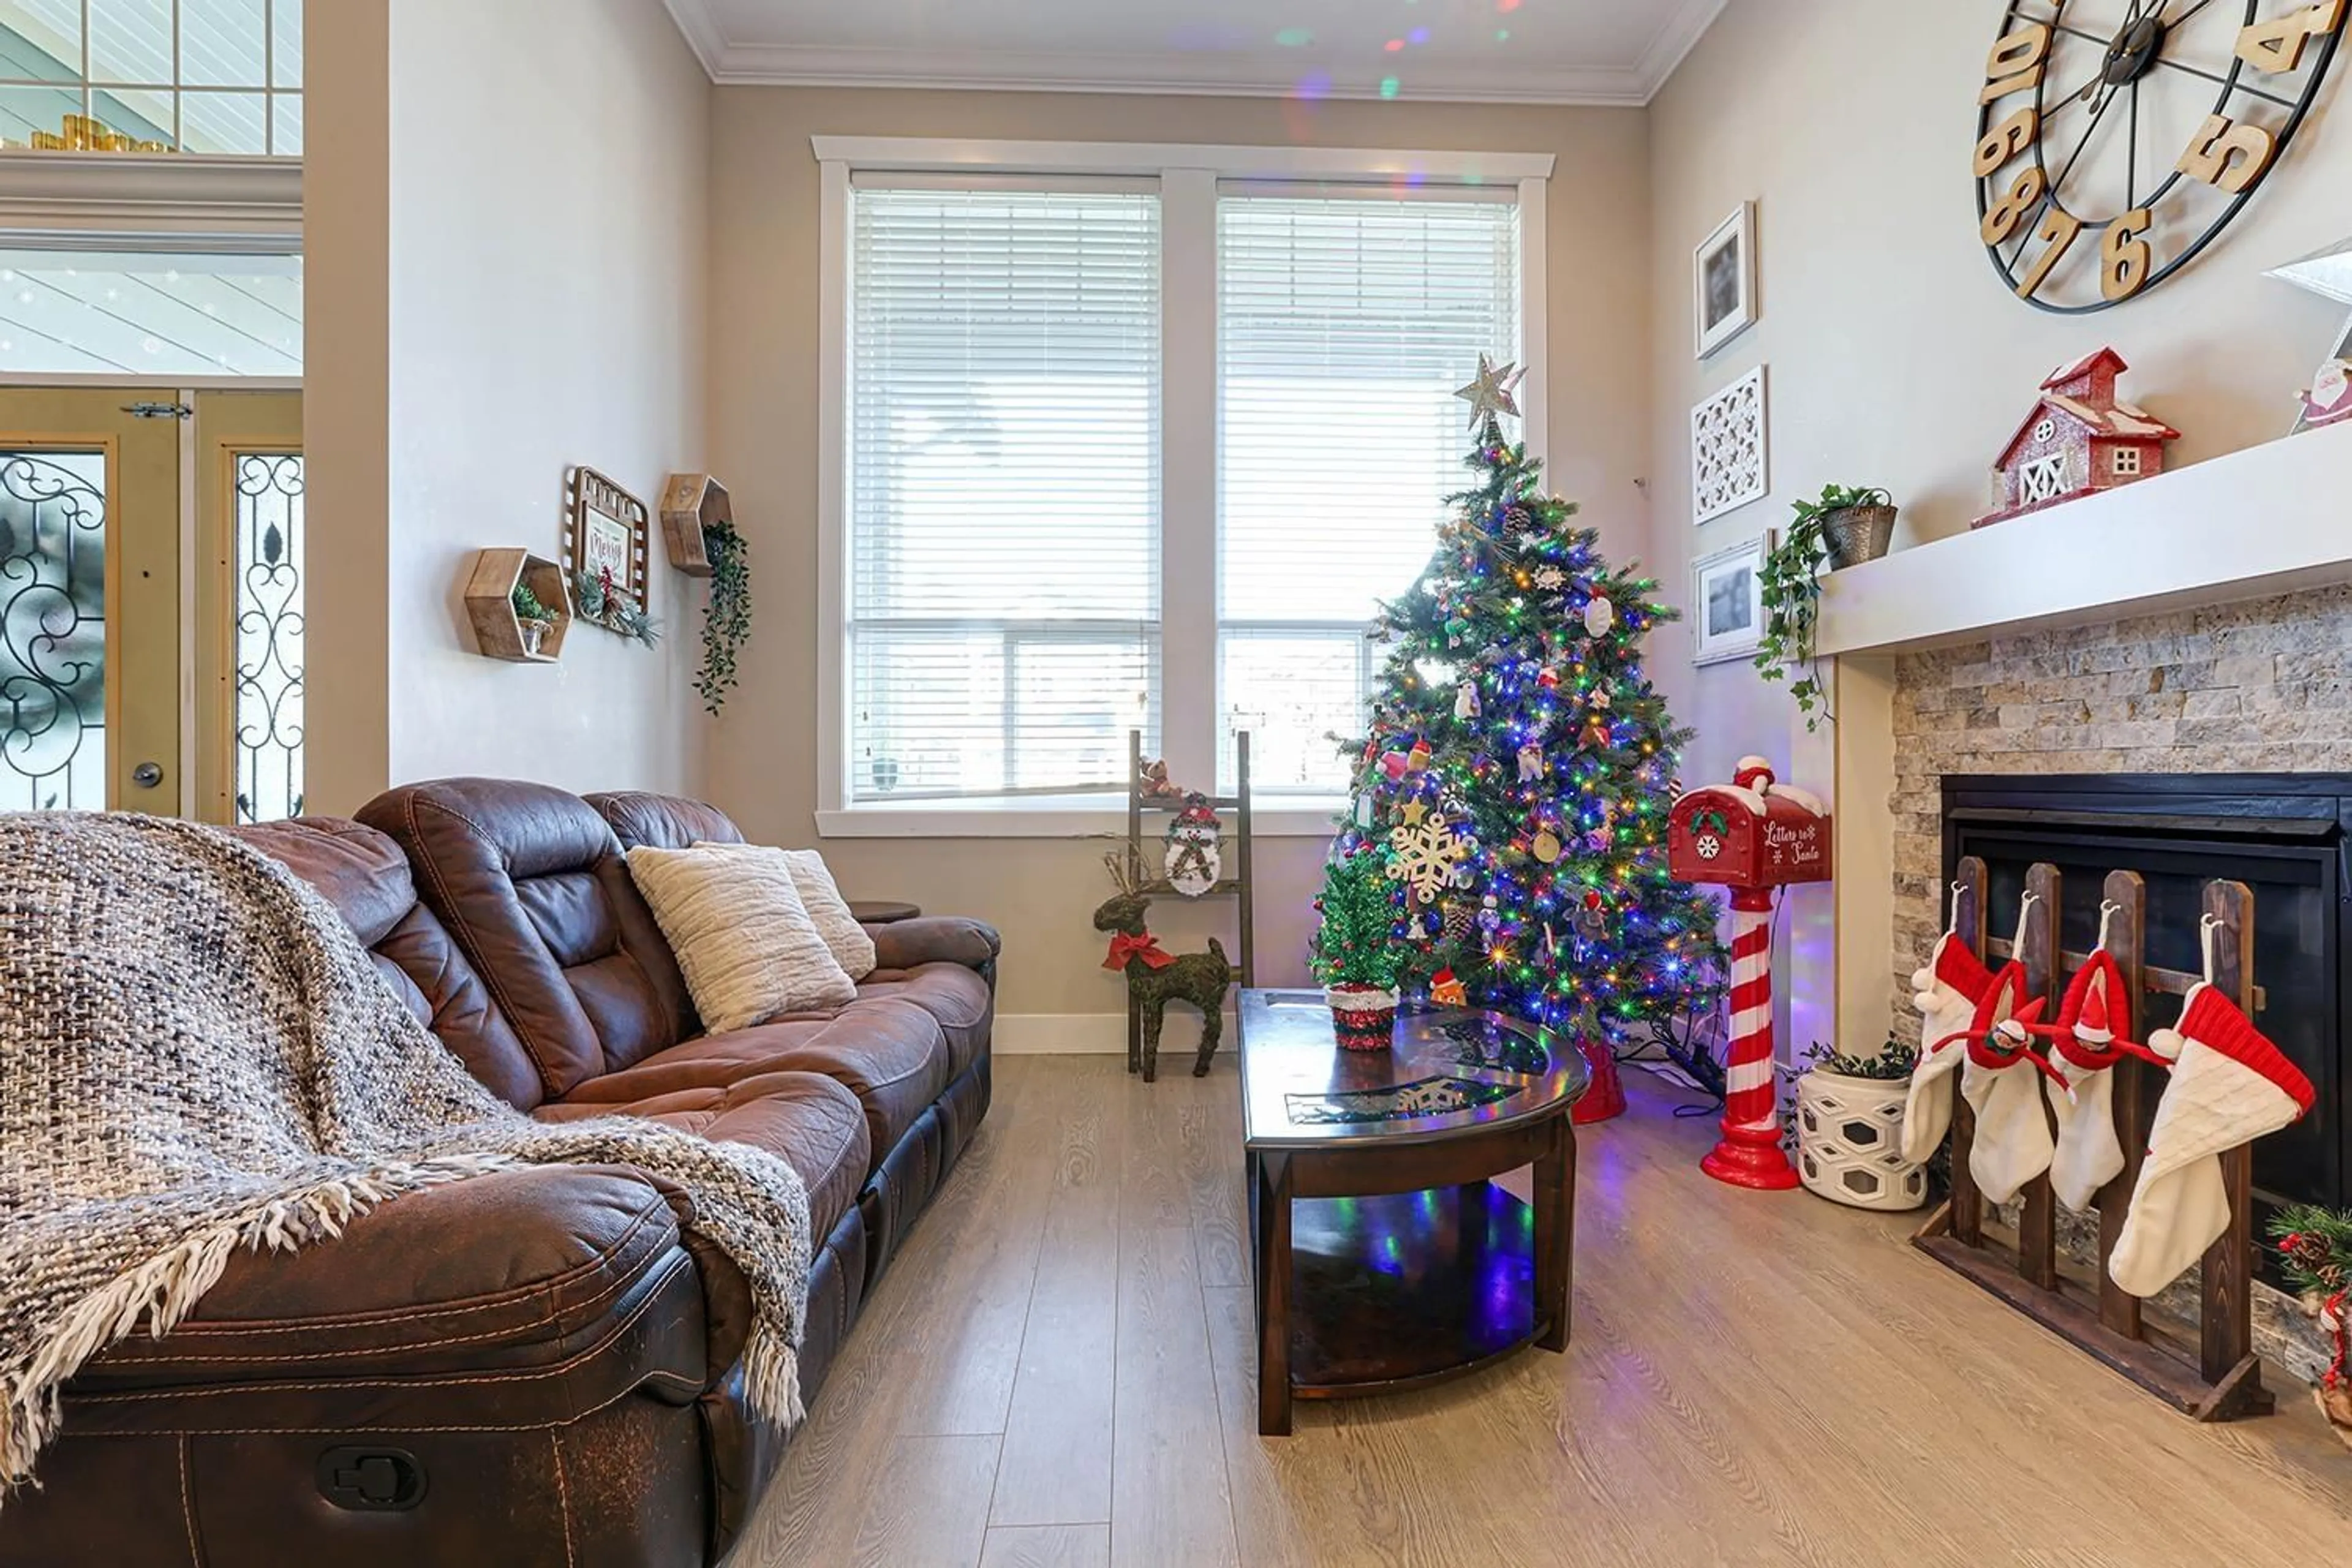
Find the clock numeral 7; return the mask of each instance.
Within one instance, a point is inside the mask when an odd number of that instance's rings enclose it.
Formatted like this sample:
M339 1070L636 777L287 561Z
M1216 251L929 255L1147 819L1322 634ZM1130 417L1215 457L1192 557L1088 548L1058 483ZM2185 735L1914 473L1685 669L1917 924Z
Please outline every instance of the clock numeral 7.
M1987 177L2030 148L2040 131L2040 115L2036 108L2029 107L2018 110L1996 127L1977 145L1973 169L1979 179Z
M2119 302L2135 295L2146 285L2153 268L2152 247L2142 237L2154 224L2151 210L2142 207L2123 213L2109 225L2102 245L2102 293L2109 302Z
M2082 221L2053 202L2048 206L2035 237L2046 246L2016 289L2021 298L2031 299L2063 257L2084 227Z
M2231 195L2242 194L2262 177L2276 155L2278 145L2275 136L2260 126L2235 123L2223 114L2211 115L2195 134L2176 167L2181 174L2204 182Z
M2048 24L2031 23L2000 38L1989 56L1987 70L1988 85L1980 91L1979 103L1987 106L2011 93L2032 89L2041 84L2053 32ZM2345 0L2335 0L2340 7Z
M2335 33L2344 22L2348 0L2325 0L2302 10L2247 26L2241 32L2236 48L2238 58L2257 69L2274 74L2290 72L2299 68L2306 47L2314 38Z

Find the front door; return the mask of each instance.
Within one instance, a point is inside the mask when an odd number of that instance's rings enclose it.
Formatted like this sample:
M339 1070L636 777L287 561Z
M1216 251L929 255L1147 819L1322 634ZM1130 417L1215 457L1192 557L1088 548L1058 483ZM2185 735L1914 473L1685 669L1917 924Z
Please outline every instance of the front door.
M177 394L149 389L0 388L0 810L126 809L226 822L296 815L300 810L302 478L299 392Z

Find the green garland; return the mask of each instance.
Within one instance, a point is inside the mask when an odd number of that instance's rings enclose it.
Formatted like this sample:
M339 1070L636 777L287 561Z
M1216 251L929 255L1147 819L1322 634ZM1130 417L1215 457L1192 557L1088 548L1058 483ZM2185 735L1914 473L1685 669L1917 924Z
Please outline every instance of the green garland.
M574 574L574 595L579 616L652 648L659 644L661 625L626 593L614 587L608 593L604 580L583 570Z
M739 651L751 635L751 603L748 542L731 524L720 522L704 528L705 548L713 571L703 627L703 664L695 684L708 712L717 714L738 682L737 663Z
M2307 1204L2283 1206L2272 1219L2269 1233L2278 1244L2284 1273L2300 1292L2330 1296L2352 1287L2352 1212L2336 1211Z

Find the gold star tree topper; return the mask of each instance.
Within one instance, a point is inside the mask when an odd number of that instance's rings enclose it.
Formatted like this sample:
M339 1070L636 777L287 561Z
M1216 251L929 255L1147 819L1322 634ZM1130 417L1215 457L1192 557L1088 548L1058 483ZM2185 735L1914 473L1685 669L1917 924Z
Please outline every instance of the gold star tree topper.
M1515 418L1521 416L1514 394L1527 372L1515 364L1494 365L1489 356L1481 353L1477 379L1457 391L1455 396L1472 405L1471 429L1479 429L1487 419L1507 415Z

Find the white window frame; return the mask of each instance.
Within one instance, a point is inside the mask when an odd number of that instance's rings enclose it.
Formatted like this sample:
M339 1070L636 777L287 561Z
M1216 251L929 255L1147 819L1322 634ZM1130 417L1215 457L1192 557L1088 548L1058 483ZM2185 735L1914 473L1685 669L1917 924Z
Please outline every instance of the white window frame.
M1265 181L1295 188L1304 181L1351 192L1511 186L1520 210L1521 355L1529 368L1519 393L1529 454L1543 458L1548 438L1546 202L1552 154L1132 143L814 136L810 141L820 167L818 831L824 837L1083 837L1124 830L1124 797L1018 798L985 803L847 805L846 496L852 174L887 173L956 177L977 185L1003 176L1150 179L1161 198L1161 721L1171 776L1204 788L1216 773L1218 636L1217 334L1218 285L1217 206L1219 181ZM1254 828L1262 836L1328 837L1337 799L1255 813Z

